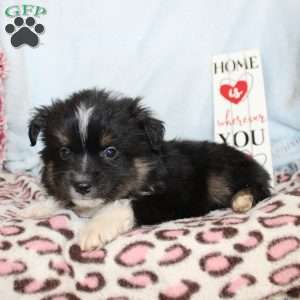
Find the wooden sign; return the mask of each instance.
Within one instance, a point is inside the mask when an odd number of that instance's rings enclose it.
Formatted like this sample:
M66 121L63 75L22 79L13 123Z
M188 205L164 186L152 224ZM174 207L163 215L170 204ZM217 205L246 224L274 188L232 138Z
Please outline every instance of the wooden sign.
M213 57L212 69L213 75L214 109L215 141L221 143L226 143L250 155L255 159L273 176L272 162L267 113L264 86L261 60L259 50L248 50L230 54L223 54Z

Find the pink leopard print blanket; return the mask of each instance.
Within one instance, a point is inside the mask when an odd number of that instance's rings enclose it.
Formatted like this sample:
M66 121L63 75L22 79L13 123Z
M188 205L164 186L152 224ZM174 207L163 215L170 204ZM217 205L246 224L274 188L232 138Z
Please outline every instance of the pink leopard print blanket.
M72 211L62 210L48 219L34 220L22 220L14 218L16 211L44 196L34 179L26 176L0 175L0 295L3 300L25 299L38 300L121 300L138 299L145 300L158 299L162 300L217 299L270 299L282 292L292 298L300 297L300 171L291 177L283 174L279 179L282 183L277 186L278 193L270 199L265 200L248 213L244 215L235 214L230 210L217 211L204 217L174 221L157 226L139 228L120 237L103 249L90 252L82 252L78 245L78 230L86 220L78 218Z
M1 48L0 51L0 169L2 169L2 165L4 160L5 151L6 133L6 120L4 110L4 81L7 72L6 61L4 54L4 53Z

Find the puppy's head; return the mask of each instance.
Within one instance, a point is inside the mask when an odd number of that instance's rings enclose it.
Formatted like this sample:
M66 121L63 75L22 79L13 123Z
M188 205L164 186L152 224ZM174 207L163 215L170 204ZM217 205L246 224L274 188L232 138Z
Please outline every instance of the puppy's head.
M90 208L105 204L107 202L126 197L130 194L143 190L149 174L157 162L157 156L163 140L164 128L162 122L154 118L149 110L141 106L140 99L122 98L116 99L103 90L85 90L73 95L65 101L57 100L50 106L37 108L29 126L29 136L32 147L36 144L39 133L45 146L40 153L44 164L42 180L49 193L60 200L71 202L79 207Z

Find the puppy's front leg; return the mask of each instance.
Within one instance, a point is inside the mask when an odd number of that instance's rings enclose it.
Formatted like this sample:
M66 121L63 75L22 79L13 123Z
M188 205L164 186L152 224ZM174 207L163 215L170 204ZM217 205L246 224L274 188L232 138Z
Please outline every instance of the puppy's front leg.
M49 196L49 197L42 199L37 200L32 202L28 206L21 210L17 212L16 211L16 216L23 219L36 219L49 217L52 215L61 208L62 208L59 202L54 199L53 197Z
M133 228L134 224L134 215L133 211L131 207L131 200L127 199L121 199L123 200L118 200L106 205L85 225L81 232L80 237L80 245L81 249L85 251L94 249L95 248L99 248L103 246L114 239L119 235Z

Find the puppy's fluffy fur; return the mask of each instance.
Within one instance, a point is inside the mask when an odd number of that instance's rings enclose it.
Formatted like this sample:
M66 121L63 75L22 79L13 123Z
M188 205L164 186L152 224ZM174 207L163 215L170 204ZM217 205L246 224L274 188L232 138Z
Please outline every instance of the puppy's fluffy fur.
M81 232L81 247L85 249L101 246L126 230L138 225L154 224L173 219L199 216L207 213L213 209L231 207L234 196L245 189L255 203L269 196L269 177L266 171L256 162L241 152L227 145L208 142L182 141L164 141L164 124L154 117L150 110L142 106L139 99L121 97L117 98L103 90L85 90L74 94L64 101L56 100L52 105L37 108L29 126L29 135L32 146L36 144L40 132L44 146L41 155L44 165L42 176L42 181L48 193L65 206L73 205L78 211L96 214Z

